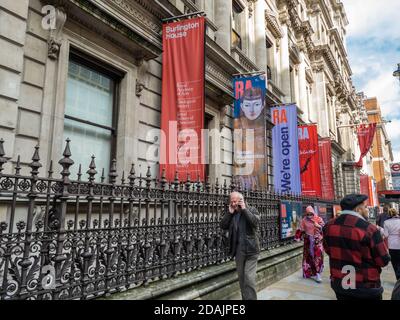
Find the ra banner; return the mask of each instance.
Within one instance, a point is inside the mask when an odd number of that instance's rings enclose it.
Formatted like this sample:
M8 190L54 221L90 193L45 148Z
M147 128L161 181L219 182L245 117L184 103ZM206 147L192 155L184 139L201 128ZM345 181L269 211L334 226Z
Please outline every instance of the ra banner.
M280 229L281 239L286 239L295 236L295 232L299 229L302 217L302 202L294 201L280 201Z
M368 125L360 125L357 130L358 141L359 143L361 155L359 160L356 164L356 166L361 168L363 164L362 160L369 150L371 148L376 130L376 123L372 123L367 126Z
M205 23L204 16L175 22L163 24L163 53L162 92L161 129L161 141L160 174L165 167L167 181L173 181L176 171L180 180L185 180L189 174L192 181L199 177L203 182L205 173L202 132L204 125L205 97L205 57L204 53L205 37Z
M271 112L272 122L275 126L272 130L273 150L274 185L276 192L301 194L300 166L299 161L298 131L297 122L297 105L289 105L287 106L272 107Z
M319 142L320 168L321 182L322 198L328 200L333 200L335 196L334 188L333 175L332 159L331 142L330 138L320 139Z
M300 163L301 185L302 194L305 196L312 196L321 197L321 183L320 168L319 157L318 140L317 125L302 125L298 127L299 135L299 151Z
M267 187L266 139L265 117L266 113L265 103L266 87L265 75L259 75L248 77L237 77L233 79L234 98L234 175L238 181L246 189L254 189L258 187L262 188Z
M315 203L314 206L316 214L323 219L324 223L326 223L333 217L329 215L328 216L327 206L326 204L320 203Z

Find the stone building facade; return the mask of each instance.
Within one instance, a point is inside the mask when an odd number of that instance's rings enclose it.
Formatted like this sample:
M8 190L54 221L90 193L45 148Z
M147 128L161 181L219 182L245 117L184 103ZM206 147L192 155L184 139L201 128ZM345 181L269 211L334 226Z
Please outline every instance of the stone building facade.
M393 188L390 165L394 161L391 143L383 120L381 110L379 103L376 97L371 98L365 98L364 103L367 111L369 122L374 123L378 123L371 150L371 160L373 175L377 182L377 191L381 191L392 190Z
M158 141L157 137L149 135L150 130L160 128L162 51L161 33L162 19L191 12L203 11L207 14L206 41L206 128L222 131L221 139L209 148L210 156L217 152L223 165L209 165L207 169L210 178L230 179L232 175L232 74L264 70L268 78L267 104L296 102L299 107L299 123L317 123L320 137L331 137L333 147L332 154L337 197L359 190L359 173L351 164L355 159L357 149L355 131L348 127L339 127L356 123L359 115L345 44L347 19L343 5L339 0L113 0L2 0L0 4L0 41L2 50L0 56L0 137L5 140L6 155L11 158L5 170L11 172L19 154L23 165L29 163L35 146L39 145L43 172L49 169L51 160L59 161L67 136L71 139L72 159L86 168L89 164L91 155L95 153L98 168L108 168L112 158L117 159L119 173L129 168L132 162L142 166L141 172L146 173L149 146ZM150 164L154 175L158 170L156 155Z

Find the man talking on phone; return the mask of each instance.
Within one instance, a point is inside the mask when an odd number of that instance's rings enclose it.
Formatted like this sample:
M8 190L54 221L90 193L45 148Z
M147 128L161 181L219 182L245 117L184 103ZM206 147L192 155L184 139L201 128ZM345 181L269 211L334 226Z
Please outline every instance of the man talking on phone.
M257 262L260 250L258 230L260 220L260 216L257 209L246 205L242 194L238 192L232 192L230 195L230 202L228 210L224 215L220 223L221 228L229 231L230 256L235 258L242 298L244 300L257 300L256 278Z

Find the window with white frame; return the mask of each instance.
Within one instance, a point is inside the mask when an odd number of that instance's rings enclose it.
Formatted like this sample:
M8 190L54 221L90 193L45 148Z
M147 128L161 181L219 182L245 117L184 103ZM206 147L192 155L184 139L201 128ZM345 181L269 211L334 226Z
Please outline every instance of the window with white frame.
M69 60L67 85L66 100L64 119L64 139L70 138L70 143L72 158L76 164L71 167L71 178L74 179L80 163L82 166L82 172L85 173L90 163L92 154L96 157L96 168L100 175L103 167L107 176L111 163L111 159L115 157L116 120L117 108L117 88L121 75L107 69L100 63L94 61L76 51L72 51Z

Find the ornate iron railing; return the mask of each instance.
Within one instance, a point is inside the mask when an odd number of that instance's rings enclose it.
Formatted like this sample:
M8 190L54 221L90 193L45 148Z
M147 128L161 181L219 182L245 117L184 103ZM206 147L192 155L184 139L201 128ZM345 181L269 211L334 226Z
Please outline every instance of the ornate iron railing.
M117 185L116 161L112 162L107 183L103 172L99 182L95 182L97 174L94 156L89 167L87 181L83 181L80 166L77 181L71 181L69 168L73 165L68 139L63 157L58 163L63 167L58 179L53 176L52 163L46 178L39 177L40 162L38 146L35 151L30 164L30 176L22 176L19 156L13 174L3 173L6 162L2 139L0 149L0 299L89 299L117 292L207 266L224 262L228 260L226 237L219 227L219 222L228 202L229 193L233 190L242 191L241 186L219 182L179 181L167 182L164 176L157 179L151 178L150 167L145 176L136 176L134 164L128 175L122 174L121 181ZM243 191L247 202L258 209L261 215L260 242L264 251L293 241L281 241L279 237L279 200L284 199L299 200L306 204L317 200L277 194L266 190Z

